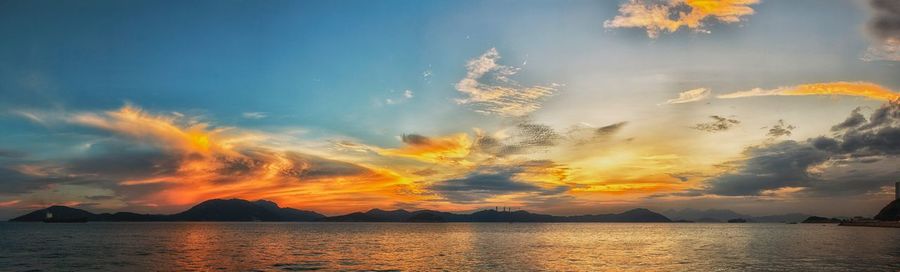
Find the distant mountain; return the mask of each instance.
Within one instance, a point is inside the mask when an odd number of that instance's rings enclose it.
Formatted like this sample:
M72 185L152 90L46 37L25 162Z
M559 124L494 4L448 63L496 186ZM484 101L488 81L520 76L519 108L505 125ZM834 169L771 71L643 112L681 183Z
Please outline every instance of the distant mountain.
M328 217L315 212L279 207L276 203L264 200L250 201L239 199L215 199L205 201L185 211L170 215L154 215L125 212L96 214L83 210L62 206L54 206L40 210L15 218L9 221L44 221L48 212L53 213L53 218L58 220L115 221L319 221L342 222L672 222L665 216L646 209L635 209L617 214L606 214L567 216L557 216L532 213L525 211L510 211L484 210L469 214L459 214L429 210L410 211L373 209L366 212L357 212L344 215Z
M374 209L364 213L360 212L326 218L322 221L347 222L672 222L663 215L644 209L636 209L617 214L584 215L576 216L557 216L531 213L526 211L514 211L508 212L493 210L484 210L469 214L458 214L427 210L414 211L410 212L403 210L386 211Z
M169 216L169 220L174 221L313 221L326 217L315 212L298 210L290 208L281 208L274 202L262 200L254 201L253 202L241 199L214 199L205 201L193 207L186 211Z
M680 210L669 209L661 213L673 220L687 220L697 222L725 222L730 219L739 218L750 218L751 216L740 214L730 210L724 209L712 209L702 210L687 208Z
M788 214L776 215L753 217L749 217L749 221L752 222L764 223L768 222L777 223L781 223L800 222L811 216L811 215L799 213L792 213Z
M51 215L53 219L60 220L71 220L86 219L90 221L95 221L101 218L98 215L79 209L62 206L52 206L47 208L34 211L30 213L12 219L9 221L36 221L38 222L43 221L48 218L48 213Z
M281 208L276 203L264 200L250 201L239 199L213 199L201 203L183 212L171 215L151 215L126 212L95 214L83 210L62 206L54 206L36 211L10 220L11 221L43 221L48 211L52 213L54 219L76 219L85 218L89 221L315 221L326 217L313 211L306 211L289 208Z
M697 222L726 222L731 219L741 218L749 222L764 223L776 223L799 222L811 216L807 214L796 213L762 216L753 216L742 214L726 209L713 209L701 210L688 208L680 210L669 209L661 213L673 220L685 220Z

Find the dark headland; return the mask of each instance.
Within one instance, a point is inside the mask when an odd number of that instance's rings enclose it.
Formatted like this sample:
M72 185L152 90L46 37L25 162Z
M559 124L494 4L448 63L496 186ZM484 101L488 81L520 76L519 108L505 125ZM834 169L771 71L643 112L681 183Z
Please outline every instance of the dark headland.
M254 221L277 222L453 222L672 222L668 217L646 209L635 209L616 214L604 214L569 216L558 216L532 213L525 211L501 211L490 209L467 214L461 214L429 210L407 211L403 209L390 211L375 209L364 212L357 212L344 215L329 217L315 212L281 207L274 202L262 200L254 201L239 199L215 199L205 201L183 212L167 215L142 214L125 212L95 214L84 210L63 206L53 206L23 215L9 220L16 222L37 222L46 221L49 213L54 220L66 221L72 220L125 222L178 221L212 221L231 222Z
M839 223L842 226L852 226L875 227L883 227L900 228L900 182L895 182L895 199L884 207L879 212L873 219L855 220L851 220Z

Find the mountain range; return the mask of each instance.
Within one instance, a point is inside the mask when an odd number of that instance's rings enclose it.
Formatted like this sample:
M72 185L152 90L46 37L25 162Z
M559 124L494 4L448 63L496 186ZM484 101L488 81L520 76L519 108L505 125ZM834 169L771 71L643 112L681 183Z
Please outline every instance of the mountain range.
M726 222L733 219L743 219L749 222L766 223L801 222L812 215L797 213L792 213L776 215L762 216L753 216L742 214L726 209L711 209L703 210L687 208L679 210L669 209L661 213L672 220L681 221L706 222Z
M84 210L63 206L53 206L35 211L12 219L9 221L22 222L45 221L49 212L54 220L119 221L265 221L273 222L292 221L355 222L672 222L665 216L646 209L633 209L622 213L569 216L558 216L532 213L525 211L508 211L484 210L468 214L460 214L430 210L408 211L402 209L389 211L377 209L330 217L311 211L279 207L277 203L264 200L251 201L240 199L215 199L205 201L185 211L169 215L140 214L125 212L95 214Z

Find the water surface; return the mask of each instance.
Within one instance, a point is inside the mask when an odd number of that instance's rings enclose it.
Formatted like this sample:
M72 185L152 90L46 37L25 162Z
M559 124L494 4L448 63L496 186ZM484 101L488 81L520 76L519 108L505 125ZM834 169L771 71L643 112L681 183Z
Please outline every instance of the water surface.
M0 223L0 271L44 270L48 271L254 271L346 270L459 271L585 271L620 270L643 271L727 270L820 271L900 271L900 229L852 227L840 227L835 225L739 224L571 223L448 223L444 224L414 223L91 223L82 224Z

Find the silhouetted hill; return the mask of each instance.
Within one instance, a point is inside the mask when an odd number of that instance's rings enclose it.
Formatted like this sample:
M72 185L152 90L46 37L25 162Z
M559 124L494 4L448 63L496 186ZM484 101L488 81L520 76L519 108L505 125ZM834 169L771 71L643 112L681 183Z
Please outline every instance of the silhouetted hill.
M94 221L113 221L130 222L153 221L167 221L167 215L156 215L140 214L128 212L118 212L112 214L106 213L98 215L98 220L91 220Z
M801 222L802 223L841 223L841 220L836 218L828 218L816 216L811 216Z
M679 210L670 209L661 213L672 220L687 220L697 222L726 222L731 219L740 218L746 219L748 222L763 223L774 223L799 222L809 217L811 215L799 213L793 213L776 215L758 216L752 216L739 213L726 209L712 209L702 210L687 208Z
M328 217L321 219L321 221L338 222L392 222L388 218L384 218L371 215L361 212L355 212L349 214L338 216Z
M368 215L378 218L384 219L388 221L402 221L409 218L414 215L406 210L400 209L391 211L387 211L379 209L372 209L365 213Z
M661 213L672 220L688 220L698 222L724 222L730 219L737 218L749 218L750 216L742 214L726 209L713 209L701 210L689 208L678 210L670 209Z
M407 222L446 222L446 219L439 215L431 212L425 211L414 215L410 217L405 220Z
M509 212L493 210L484 210L469 214L458 214L426 210L409 212L404 210L387 211L376 209L363 213L359 212L326 218L322 221L357 222L672 222L664 216L646 209L636 209L618 214L584 215L578 216L557 216L531 213L526 211L513 211Z
M389 211L377 209L373 209L366 212L357 212L344 215L328 217L314 212L280 207L274 202L262 200L250 201L239 199L214 199L205 201L185 211L170 215L153 215L124 212L96 214L83 210L62 206L54 206L40 210L15 218L9 221L43 221L48 211L53 213L55 219L63 220L82 219L89 221L321 221L344 222L672 222L667 217L646 209L635 209L617 214L607 214L568 216L557 216L532 213L525 211L508 211L484 210L469 214L459 214L429 210L412 211L400 210Z
M125 212L94 214L83 210L62 206L55 206L35 211L25 215L15 218L9 221L30 221L35 222L44 220L48 211L52 213L54 219L61 220L85 218L89 221L315 221L326 217L315 212L299 210L291 208L281 208L276 203L264 200L250 201L239 199L213 199L201 203L183 212L171 215L153 215Z
M253 202L241 199L215 199L205 201L183 212L168 216L168 220L177 221L312 221L324 218L324 216L315 212L298 210L290 208L280 208L276 203L263 200Z
M80 219L95 220L99 219L98 215L79 209L62 206L52 206L47 208L34 211L30 213L14 218L8 221L27 222L37 222L44 221L47 217L48 212L52 214L52 218L58 220L75 220Z
M881 221L900 221L900 199L893 201L884 207L874 218L875 219Z

